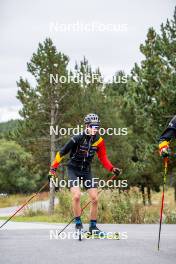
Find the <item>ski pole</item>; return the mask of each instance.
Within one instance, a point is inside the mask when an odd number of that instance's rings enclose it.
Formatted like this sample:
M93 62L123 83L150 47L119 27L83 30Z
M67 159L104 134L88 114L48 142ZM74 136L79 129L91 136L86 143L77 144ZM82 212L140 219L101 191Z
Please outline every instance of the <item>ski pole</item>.
M159 228L158 243L158 252L160 248L160 241L161 233L162 219L163 215L164 201L164 194L165 190L166 178L168 167L168 158L166 158L168 157L164 158L164 171L163 182L162 197L161 205L160 214L160 219Z
M46 182L39 190L39 191L34 194L20 207L19 208L19 209L12 214L0 227L1 228L7 223L20 211L35 197L36 196L48 185L48 182Z
M75 217L73 217L69 222L58 234L58 237L75 219ZM81 216L83 212L87 207L90 203L95 203L93 202L91 200L89 201L81 208L81 212L80 216ZM116 177L114 174L110 179L110 180L114 180ZM98 196L102 191L102 189L98 191Z

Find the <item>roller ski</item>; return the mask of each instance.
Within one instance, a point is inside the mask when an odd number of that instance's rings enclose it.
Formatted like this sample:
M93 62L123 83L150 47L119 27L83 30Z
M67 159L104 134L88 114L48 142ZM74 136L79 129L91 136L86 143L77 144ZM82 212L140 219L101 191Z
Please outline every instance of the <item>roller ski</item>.
M119 240L120 238L120 236L118 232L106 232L99 230L97 226L92 227L91 225L89 228L89 231L84 232L84 238L91 239L106 239Z
M119 234L118 232L112 233L114 232L102 232L98 234L94 233L96 234L92 234L88 231L84 232L84 233L83 237L87 239L106 239L115 240L119 240L120 238Z

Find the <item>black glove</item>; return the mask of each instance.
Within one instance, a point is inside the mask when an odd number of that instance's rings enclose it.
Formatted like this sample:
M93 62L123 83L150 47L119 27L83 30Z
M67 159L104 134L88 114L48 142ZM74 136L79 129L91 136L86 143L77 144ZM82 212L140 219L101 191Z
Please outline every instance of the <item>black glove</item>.
M52 177L55 181L56 177L56 169L51 168L49 172L48 177L49 185L50 183L50 181ZM59 187L55 187L55 188L56 193L59 189Z
M119 176L122 172L122 170L118 168L114 167L112 170L113 173L117 176Z
M171 151L169 147L165 147L161 149L160 152L161 157L164 158L171 156Z
M48 179L50 183L50 180L51 178L55 178L56 176L56 169L51 168L48 174Z

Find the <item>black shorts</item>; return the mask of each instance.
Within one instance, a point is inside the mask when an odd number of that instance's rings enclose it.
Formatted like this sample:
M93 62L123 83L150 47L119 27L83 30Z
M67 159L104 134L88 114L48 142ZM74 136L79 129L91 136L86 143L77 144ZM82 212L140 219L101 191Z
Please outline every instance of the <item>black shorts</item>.
M97 188L98 186L98 178L95 178L93 177L90 169L82 170L81 169L70 165L67 166L68 172L68 187L83 187L87 189L93 188Z

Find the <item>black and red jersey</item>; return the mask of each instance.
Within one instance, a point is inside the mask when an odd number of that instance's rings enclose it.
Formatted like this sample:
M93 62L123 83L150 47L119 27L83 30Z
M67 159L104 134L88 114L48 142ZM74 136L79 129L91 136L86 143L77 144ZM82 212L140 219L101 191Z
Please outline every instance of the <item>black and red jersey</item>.
M105 145L104 140L98 133L94 136L87 135L84 131L84 133L74 136L57 152L55 159L52 164L51 169L57 169L61 161L66 154L70 153L70 158L68 162L68 165L73 165L77 167L81 167L82 169L90 167L93 158L95 154L96 153L100 161L105 168L109 171L111 171L114 167L109 160L106 153L106 149Z

